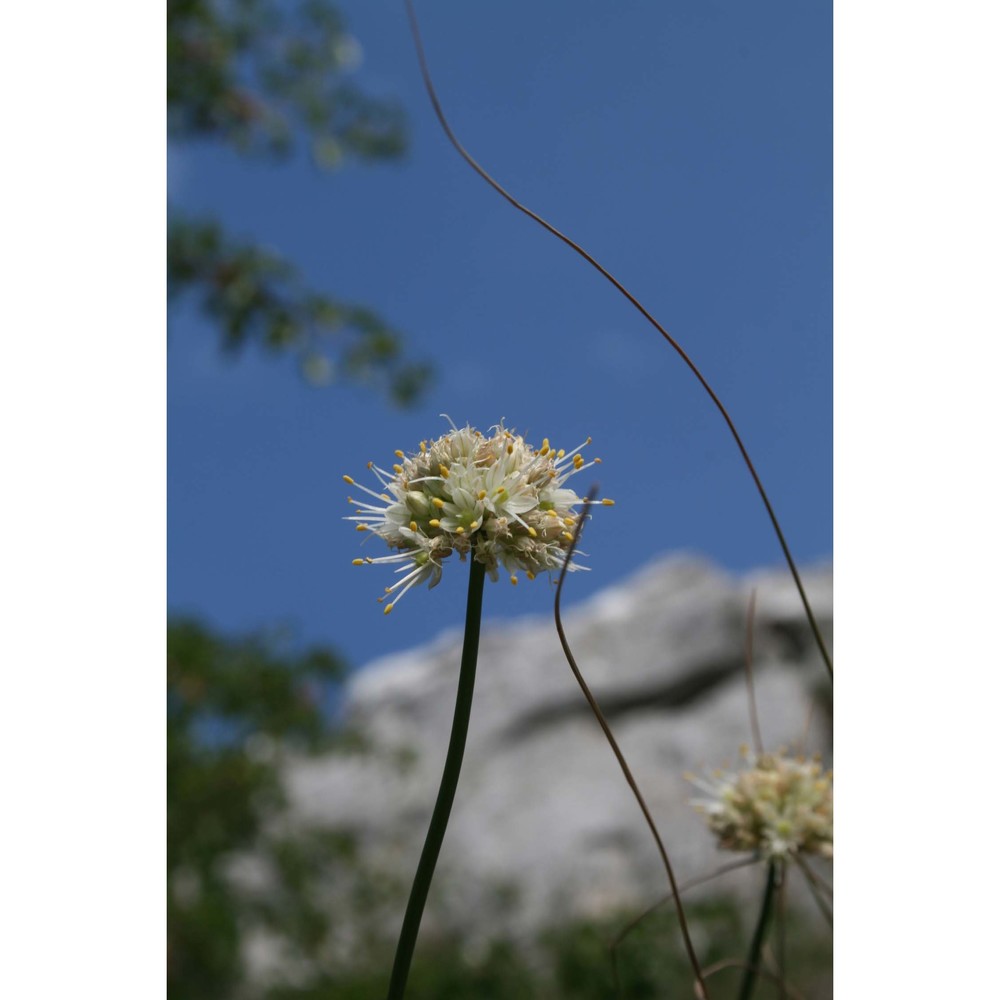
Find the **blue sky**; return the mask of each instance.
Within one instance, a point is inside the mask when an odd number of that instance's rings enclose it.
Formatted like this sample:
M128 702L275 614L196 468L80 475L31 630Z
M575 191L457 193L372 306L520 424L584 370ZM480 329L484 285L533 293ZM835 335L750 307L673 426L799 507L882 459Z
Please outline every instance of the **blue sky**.
M175 148L169 156L170 199L186 211L211 213L235 234L258 240L296 261L312 283L338 297L369 304L406 335L411 354L433 361L437 377L421 406L403 413L358 387L309 388L289 362L248 354L233 362L221 356L214 331L189 307L172 310L169 350L168 593L170 607L234 632L289 624L303 642L331 642L356 666L462 622L466 573L456 563L436 591L413 590L388 619L374 601L392 574L349 565L364 550L347 521L345 472L362 481L368 459L380 463L447 428L439 413L487 429L502 418L533 441L571 447L591 435L603 492L618 504L596 512L584 541L590 573L575 575L567 598L579 599L670 551L698 552L733 570L782 563L778 544L728 430L693 377L650 326L594 271L488 189L446 144L422 89L401 0L340 4L366 55L356 79L367 90L402 101L413 137L408 158L397 164L320 173L303 157L278 166L245 160L214 146ZM617 4L562 2L417 6L439 97L462 141L515 195L579 241L635 293L700 364L738 424L800 563L830 558L832 550L832 15L828 4L678 2ZM487 587L486 617L550 613L551 589L540 579L532 585Z

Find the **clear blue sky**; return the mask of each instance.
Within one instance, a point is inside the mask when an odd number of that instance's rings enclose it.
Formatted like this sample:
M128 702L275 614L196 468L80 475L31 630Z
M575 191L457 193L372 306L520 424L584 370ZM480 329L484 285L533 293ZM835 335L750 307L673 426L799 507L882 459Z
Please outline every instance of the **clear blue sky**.
M408 349L436 365L436 380L419 408L401 413L361 388L305 386L290 363L249 353L233 363L221 357L215 332L189 307L172 311L169 352L169 607L233 632L290 624L303 642L331 642L356 666L462 622L465 568L450 565L438 590L413 590L387 619L375 601L392 573L349 565L363 550L347 521L345 472L364 482L365 465L444 431L443 412L486 430L501 418L531 439L571 447L590 434L602 463L600 485L618 506L597 511L584 539L590 572L571 579L570 601L619 580L661 553L698 551L734 571L783 561L768 520L727 429L691 374L624 299L568 249L508 207L446 145L423 92L401 0L354 0L339 5L365 51L357 82L370 91L400 99L410 119L412 150L400 164L319 173L304 157L274 167L211 146L172 150L169 183L172 202L187 211L212 213L235 234L261 241L297 262L314 285L338 297L369 304L408 336ZM801 2L527 3L417 5L442 104L466 147L517 196L583 244L638 296L699 363L739 425L800 562L829 558L832 551L832 49L830 4ZM486 589L486 617L550 613L551 591L541 578L530 586L499 583Z

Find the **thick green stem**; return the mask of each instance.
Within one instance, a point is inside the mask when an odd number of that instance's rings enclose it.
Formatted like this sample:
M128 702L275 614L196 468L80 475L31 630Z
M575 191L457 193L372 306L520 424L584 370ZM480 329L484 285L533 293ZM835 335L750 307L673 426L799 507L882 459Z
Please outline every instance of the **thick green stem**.
M471 565L468 593L464 641L453 724L442 778L427 834L411 890L397 946L388 993L387 1000L402 1000L404 993L423 911L449 818L457 787L464 753L472 704L477 662L485 566L470 558Z
M768 873L760 913L751 943L738 1000L750 1000L757 980L762 951L773 903L775 892L779 879L779 867L780 863L772 860L768 866Z

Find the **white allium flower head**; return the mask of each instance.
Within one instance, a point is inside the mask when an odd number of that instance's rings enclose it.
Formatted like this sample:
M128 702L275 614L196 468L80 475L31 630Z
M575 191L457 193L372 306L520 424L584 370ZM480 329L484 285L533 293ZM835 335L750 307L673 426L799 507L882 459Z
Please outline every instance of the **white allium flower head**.
M715 771L708 781L688 775L689 779L711 797L694 802L696 809L703 814L710 829L717 837L720 848L738 852L751 851L769 859L782 859L794 854L814 854L828 858L833 857L833 776L831 771L824 772L818 760L787 756L783 751L754 757L744 750L747 767L737 772Z
M408 456L399 449L391 472L368 463L382 490L371 490L345 475L343 480L368 494L371 502L347 498L358 512L349 518L359 531L379 536L396 552L385 557L354 559L354 565L398 563L401 577L385 594L394 596L384 609L386 615L410 588L425 581L433 588L441 578L443 561L456 552L463 561L470 552L496 582L501 564L516 585L519 570L532 580L541 571L562 570L579 515L572 510L587 502L563 484L574 474L600 461L585 462L580 452L591 439L569 452L552 448L547 438L537 450L499 423L488 437L467 425L453 430L433 441L420 441L419 450ZM614 501L605 499L599 502L610 507ZM569 570L582 568L571 562Z

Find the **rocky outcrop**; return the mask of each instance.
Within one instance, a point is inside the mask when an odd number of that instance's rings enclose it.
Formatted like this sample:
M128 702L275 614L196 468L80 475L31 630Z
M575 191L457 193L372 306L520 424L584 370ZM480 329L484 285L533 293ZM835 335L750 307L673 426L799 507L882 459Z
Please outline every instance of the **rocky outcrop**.
M569 916L601 915L618 908L645 906L667 890L653 840L607 744L568 668L550 617L486 625L481 642L476 695L464 768L429 907L428 920L474 926L483 933L537 928ZM605 590L563 615L569 642L635 773L682 881L705 874L733 857L719 854L690 802L698 793L683 775L737 762L740 745L751 743L744 652L748 599L755 590L754 679L765 748L799 747L829 756L829 683L787 571L762 571L736 579L698 558L675 556L659 560L620 585ZM287 776L294 814L303 823L335 826L355 833L367 863L408 881L420 850L443 763L454 703L462 636L450 633L431 645L374 663L357 673L348 693L347 718L363 736L369 752L295 763ZM804 575L805 585L828 641L832 623L832 573L817 567ZM757 891L758 871L727 875L720 887L748 896Z

